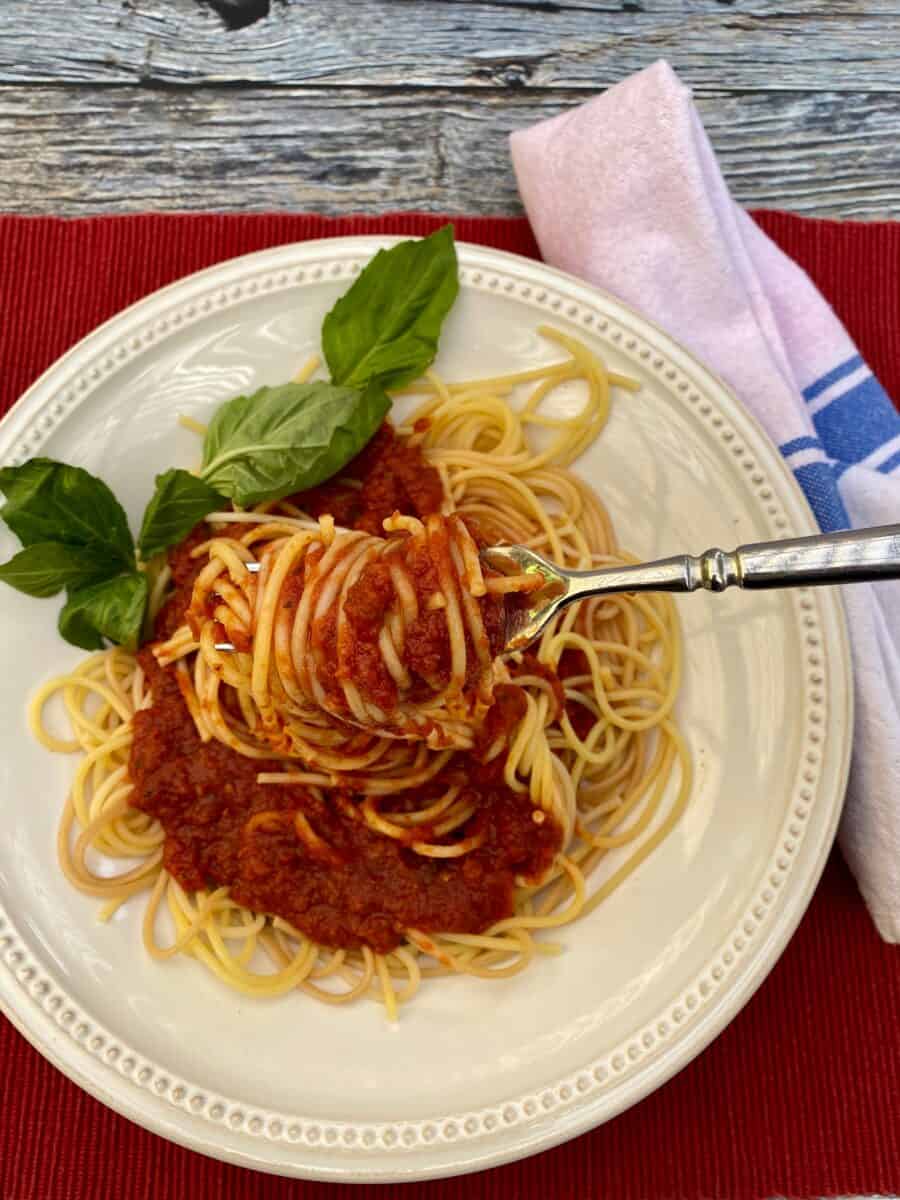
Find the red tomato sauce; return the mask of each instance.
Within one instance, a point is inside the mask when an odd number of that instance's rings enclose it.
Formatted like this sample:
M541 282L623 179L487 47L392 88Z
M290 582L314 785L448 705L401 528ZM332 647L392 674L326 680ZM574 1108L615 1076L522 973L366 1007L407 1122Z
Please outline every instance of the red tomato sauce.
M429 600L440 591L437 556L443 549L431 538L428 545L412 544L398 555L418 601L418 614L407 629L400 657L413 678L407 697L413 702L426 698L447 686L451 677L451 650L446 611L429 607ZM348 623L347 640L342 648L346 674L356 682L365 696L389 711L395 706L397 697L395 684L384 664L378 643L385 613L394 601L395 595L388 568L379 562L367 566L347 595L343 608ZM503 598L489 595L478 600L488 639L490 654L495 657L503 647L506 621ZM465 630L466 685L471 683L481 669L469 632Z
M247 758L216 741L202 742L186 707L174 668L160 668L148 648L139 656L152 690L153 704L135 715L129 770L134 787L130 803L160 820L165 832L164 867L188 890L226 886L237 903L285 920L324 946L351 948L366 945L385 953L400 943L406 930L479 932L512 913L515 879L540 876L560 847L561 831L550 818L536 823L530 799L503 784L504 753L482 762L491 743L510 732L524 712L524 696L513 685L500 687L484 733L471 756L458 754L437 779L382 806L382 814L425 808L454 784L475 810L465 825L443 841L483 834L482 846L458 858L438 859L420 856L405 843L370 830L360 814L361 797L348 790L334 790L321 799L300 786L259 785L257 774L280 766ZM422 517L440 510L443 494L440 478L417 448L404 445L387 423L338 480L291 498L313 516L331 512L339 524L381 534L381 522L395 511ZM376 564L365 571L349 592L345 609L351 644L351 675L366 695L387 709L396 701L396 690L377 650L377 636L394 591L387 568ZM426 608L427 597L439 589L435 563L425 550L410 557L410 571L421 613L408 632L403 658L424 696L450 678L450 652L444 615ZM191 551L213 534L203 522L169 556L175 590L156 620L156 638L165 640L181 625L203 558L191 559ZM504 626L503 601L488 597L481 604L492 654L502 647ZM315 638L327 656L335 656L337 631L333 612L317 622ZM294 606L302 593L303 571L287 580L283 603ZM296 816L300 813L314 833L314 842L297 833ZM231 691L221 689L222 706L238 714ZM418 825L414 837L427 841L433 831ZM467 663L476 663L473 647L467 644Z
M444 495L440 477L436 469L427 464L419 447L406 445L396 434L389 422L385 422L366 446L342 471L339 477L317 487L290 497L292 502L314 517L331 513L337 525L362 530L377 535L383 535L383 521L396 512L421 517L441 511Z
M343 608L346 619L346 673L357 685L364 696L387 711L395 707L397 700L396 686L383 661L378 642L385 615L394 598L394 591L388 567L379 561L365 569L356 582L348 591Z
M510 670L513 677L517 679L527 676L536 676L545 680L549 684L555 708L552 714L554 719L559 716L565 705L565 696L563 684L557 669L540 661L535 654L526 651L518 664L510 664Z
M563 682L574 676L590 676L591 670L588 658L580 649L567 648L563 653L557 666L558 677ZM598 720L589 709L575 700L566 700L565 710L576 736L584 741Z
M488 770L460 755L439 779L395 801L395 810L424 807L452 783L459 783L477 810L456 837L484 832L482 847L456 859L427 859L400 842L369 830L359 811L359 797L338 790L319 800L302 787L258 785L257 772L277 767L246 758L216 741L201 742L183 700L174 668L159 668L148 648L139 655L153 690L153 706L136 713L129 771L135 787L130 803L160 820L165 832L164 866L187 890L228 886L234 900L252 909L283 918L322 945L351 948L366 945L384 953L400 943L406 930L478 932L512 913L515 878L538 876L560 847L560 831L550 819L535 823L529 799L504 787L496 763ZM312 852L295 830L294 817L301 811L326 849Z
M168 564L171 570L174 589L156 617L155 634L159 640L168 640L184 622L185 611L190 603L194 580L204 564L203 558L192 559L191 554L195 547L208 540L212 535L211 527L201 521L183 541L168 552Z

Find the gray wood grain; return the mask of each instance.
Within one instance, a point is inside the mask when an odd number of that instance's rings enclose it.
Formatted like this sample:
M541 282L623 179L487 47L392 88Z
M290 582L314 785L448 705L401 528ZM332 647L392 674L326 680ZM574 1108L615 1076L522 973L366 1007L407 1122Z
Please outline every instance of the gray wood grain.
M578 95L463 96L433 88L426 106L417 94L375 89L281 89L275 102L268 91L199 89L159 92L133 88L62 90L51 87L15 88L0 88L0 141L8 153L0 178L0 209L65 214L151 209L296 210L379 212L397 208L491 213L519 211L507 146L507 134L578 100ZM803 212L864 217L900 211L900 96L871 99L824 93L812 97L788 93L769 96L710 95L701 99L700 108L736 198L749 204L786 207ZM811 133L825 113L828 132Z
M487 3L459 0L274 0L268 18L229 34L211 9L193 0L5 0L0 8L0 82L322 85L347 86L598 89L664 56L670 60L687 83L704 90L717 86L728 90L897 91L900 86L900 7L895 0L866 3L837 0L611 0L583 3L518 0Z
M0 210L70 214L155 209L378 211L400 208L483 213L519 210L506 141L509 131L563 110L659 57L667 57L691 86L733 192L741 201L821 215L868 217L900 216L900 0L536 0L271 0L269 16L231 32L207 4L190 0L4 0L0 4Z

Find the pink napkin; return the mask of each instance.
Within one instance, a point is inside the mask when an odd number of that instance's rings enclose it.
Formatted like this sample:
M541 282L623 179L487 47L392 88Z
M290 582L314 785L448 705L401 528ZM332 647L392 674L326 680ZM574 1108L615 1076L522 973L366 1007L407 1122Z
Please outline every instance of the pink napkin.
M512 157L523 201L545 260L620 297L671 333L720 375L763 425L794 472L824 530L900 522L900 418L826 301L808 278L731 199L689 93L665 62L659 62L578 108L511 136ZM853 768L839 839L883 938L900 942L900 581L843 588L854 653L856 708Z

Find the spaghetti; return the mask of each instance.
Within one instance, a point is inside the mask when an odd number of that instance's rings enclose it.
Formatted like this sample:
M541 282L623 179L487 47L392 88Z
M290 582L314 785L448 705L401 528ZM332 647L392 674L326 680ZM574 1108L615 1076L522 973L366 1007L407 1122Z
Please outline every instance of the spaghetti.
M193 680L199 703L220 740L249 753L226 724L216 696L224 684L253 705L252 731L268 748L314 764L321 761L317 737L321 728L350 740L353 727L426 743L429 747L468 749L493 700L494 662L504 643L504 596L532 590L541 580L484 575L475 539L459 515L429 514L424 520L395 513L383 522L386 538L359 531L336 532L332 517L321 517L318 529L302 529L269 515L257 528L238 527L231 537L218 536L209 542L209 559L197 578L187 616L191 639L182 627L156 654L160 662L170 663L197 649ZM217 640L220 630L238 654L226 653Z
M494 578L479 565L478 544L519 542L572 569L629 561L597 496L567 468L604 427L614 388L634 390L578 342L552 329L541 330L564 352L558 363L492 379L448 384L431 372L415 388L421 406L395 434L387 426L339 478L310 492L243 512L215 513L173 556L155 584L157 641L135 658L118 648L93 655L73 673L44 685L30 707L32 729L49 749L82 754L59 829L60 863L75 887L104 900L103 917L140 891L148 894L143 924L146 949L157 959L187 953L245 995L273 996L297 989L331 1004L372 995L393 1015L427 977L455 973L494 978L515 974L559 947L543 935L593 910L647 857L675 825L689 797L690 762L672 716L681 677L681 642L671 600L661 595L622 595L587 601L558 617L531 653L499 657L506 592L527 590L530 580ZM559 386L578 383L586 397L575 417L552 417L544 404ZM50 697L61 699L72 733L64 740L51 732L43 717ZM96 858L129 860L113 877Z

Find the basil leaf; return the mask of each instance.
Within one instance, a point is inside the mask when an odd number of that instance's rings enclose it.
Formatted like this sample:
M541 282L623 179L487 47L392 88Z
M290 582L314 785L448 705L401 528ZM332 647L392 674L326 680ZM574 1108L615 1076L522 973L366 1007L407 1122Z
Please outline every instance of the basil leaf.
M119 562L119 568L134 566L134 548L125 513L108 486L85 470L45 458L35 458L18 467L0 468L0 489L6 494L7 502L0 510L0 516L26 547L37 543L58 542L73 546L93 546Z
M402 242L390 249L379 251L323 320L322 347L334 382L361 387L376 379L387 389L399 387L420 375L434 359L442 323L456 297L459 285L452 226L446 225L426 239Z
M202 478L213 488L245 507L315 486L335 474L366 445L390 409L390 400L379 385L373 384L364 391L320 382L263 387L251 396L240 396L220 407L209 426L204 445Z
M65 640L86 650L103 649L105 638L132 650L136 649L139 642L148 593L147 577L141 572L132 571L72 592L59 617L59 631Z
M156 477L156 489L145 511L138 542L140 553L145 561L185 538L199 521L211 512L227 503L224 497L203 480L184 470L172 469Z
M50 597L64 588L77 589L121 572L121 564L95 547L72 546L57 542L37 542L23 549L8 562L0 565L0 580L22 592L35 597Z

